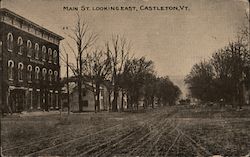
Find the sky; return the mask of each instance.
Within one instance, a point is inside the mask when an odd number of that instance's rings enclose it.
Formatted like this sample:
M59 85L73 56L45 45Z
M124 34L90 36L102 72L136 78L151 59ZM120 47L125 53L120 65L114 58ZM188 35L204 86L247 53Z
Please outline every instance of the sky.
M83 11L79 11L82 16L87 22L91 31L98 33L98 40L95 46L100 46L104 45L104 41L110 40L113 34L120 34L127 38L132 44L131 53L138 57L144 56L148 59L153 60L155 64L155 68L159 76L185 76L190 72L192 65L201 60L209 58L214 51L225 46L230 41L234 40L241 25L242 25L246 11L249 11L249 4L247 0L133 0L43 0L2 0L2 7L9 9L22 16L66 38L62 43L69 40L62 27L71 27L75 25L76 11L66 11L62 7L97 7L114 6L123 7L127 6L136 7L139 11L99 11L93 10ZM181 11L173 10L155 11L140 10L140 6L177 7L184 6L189 8ZM65 75L65 68L62 64L62 75ZM72 52L70 55L70 62L74 61Z

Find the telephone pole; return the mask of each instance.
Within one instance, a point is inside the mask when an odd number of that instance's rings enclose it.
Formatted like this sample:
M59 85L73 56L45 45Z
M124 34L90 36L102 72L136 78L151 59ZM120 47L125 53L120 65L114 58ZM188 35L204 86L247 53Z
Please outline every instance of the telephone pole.
M66 57L67 61L66 59L67 64L66 62L67 66L67 96L68 110L68 116L70 113L70 104L69 91L69 69L68 58L68 54L66 54Z

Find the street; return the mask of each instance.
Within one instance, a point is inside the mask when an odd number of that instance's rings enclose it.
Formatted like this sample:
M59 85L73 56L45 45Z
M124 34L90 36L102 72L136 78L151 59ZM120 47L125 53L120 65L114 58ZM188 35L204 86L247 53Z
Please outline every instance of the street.
M24 156L22 155L33 156L43 155L62 156L190 156L211 156L213 155L238 156L248 155L250 146L250 137L249 133L250 127L250 119L249 110L243 110L241 114L233 114L229 109L221 111L215 108L211 112L207 108L197 107L180 106L176 107L166 107L145 111L141 113L94 113L72 114L68 119L66 113L61 120L59 115L55 115L46 117L41 116L31 117L4 118L2 122L3 155Z

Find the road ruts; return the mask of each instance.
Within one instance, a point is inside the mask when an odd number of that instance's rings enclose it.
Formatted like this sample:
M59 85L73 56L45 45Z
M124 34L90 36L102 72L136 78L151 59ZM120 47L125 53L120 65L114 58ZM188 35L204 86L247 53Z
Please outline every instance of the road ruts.
M88 135L88 133L92 133L95 132L96 128L94 127L89 127L91 128L84 129L80 129L66 133L64 133L56 135L50 137L46 137L38 139L39 140L29 142L22 145L19 145L15 147L5 149L4 151L3 149L3 154L10 155L16 155L18 154L19 156L32 154L33 152L37 152L41 150L48 149L50 149L65 142L66 141L70 141L76 138L80 138L84 136ZM101 128L105 127L105 129L107 125L104 125L106 124L98 126ZM109 125L108 126L112 127L115 125Z
M126 136L125 136L121 138L113 139L110 141L105 142L91 149L91 151L87 151L81 154L76 154L74 155L81 156L112 156L116 154L127 154L128 156L128 151L130 150L126 149L131 146L135 147L138 145L138 141L146 140L149 141L148 139L152 139L152 137L160 131L163 125L165 128L166 122L167 121L169 120L166 118L178 112L175 110L168 113L163 113L161 112L159 117L153 119L143 124L145 125L141 126L137 129L131 133L127 133Z
M157 113L156 115L149 117L151 116L148 116L148 120L144 120L143 124L138 126L137 124L135 127L137 129L134 129L130 126L123 128L124 131L118 134L115 137L111 138L107 141L103 141L102 143L98 143L89 149L83 149L75 154L72 155L75 156L105 156L105 153L109 152L109 150L112 150L113 146L116 146L121 143L136 135L138 135L144 132L148 132L148 130L142 130L142 128L143 128L150 123L152 123L155 119L159 119L162 115L161 113ZM95 143L96 143L96 141L92 141ZM130 130L133 129L132 131ZM96 140L99 141L101 140ZM135 122L137 122L136 120Z
M161 137L165 135L163 134L171 134L175 132L176 130L177 123L175 121L167 119L168 120L164 120L162 125L158 128L157 127L158 132L153 133L149 138L144 139L142 143L137 143L137 146L131 149L131 150L128 154L128 155L133 156L154 156L155 151L153 151L158 143L159 143L159 140L163 138Z
M105 138L102 138L102 136L98 136L98 135L105 134L105 132L111 132L112 134L112 130L115 128L122 128L121 125L121 124L116 125L116 126L108 128L86 135L86 134L73 138L69 140L66 140L62 142L59 142L49 147L44 147L41 149L36 150L25 154L27 156L47 155L66 155L62 153L66 153L68 155L72 149L70 149L69 149L70 151L68 152L63 150L69 150L67 149L73 147L79 147L83 143L86 143L86 141L90 141L91 138L96 137L100 137L95 139L97 140L92 140L92 142L99 143L97 142L101 143L99 139L106 140ZM88 148L92 146L93 145L89 142L88 145L85 144L86 147L84 148ZM154 112L148 114L154 115L154 114L158 115L158 113L154 111ZM143 119L146 120L146 119L151 116L146 115L145 116ZM81 151L81 149L79 149L75 151ZM112 135L111 133L110 138ZM88 139L89 137L90 139Z
M115 154L121 154L122 152L125 153L123 150L123 149L128 147L131 145L136 145L136 143L142 139L146 139L153 136L153 134L157 134L157 131L156 133L152 133L156 131L155 130L159 131L161 129L157 130L157 128L160 128L163 124L164 126L164 122L160 121L159 123L155 123L155 121L161 120L167 116L164 115L160 117L160 119L154 121L149 123L150 124L145 124L145 125L141 127L128 137L130 138L125 138L102 150L90 155L97 156L111 156ZM150 127L151 129L151 130L149 129ZM148 131L145 131L146 130Z

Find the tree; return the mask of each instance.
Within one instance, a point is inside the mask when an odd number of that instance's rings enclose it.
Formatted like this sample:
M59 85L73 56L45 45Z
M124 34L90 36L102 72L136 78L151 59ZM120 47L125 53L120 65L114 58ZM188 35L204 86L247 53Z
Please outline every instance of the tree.
M150 60L146 60L145 56L140 58L133 58L127 61L125 65L123 74L121 76L120 87L122 87L126 92L129 99L129 105L130 107L134 107L134 105L138 111L139 99L144 95L145 92L145 89L144 89L146 82L147 78L149 75L153 75L154 71L153 66L153 62Z
M208 62L201 62L194 65L189 75L187 76L185 81L189 86L190 91L193 97L203 100L208 101L217 101L221 100L225 101L229 103L233 102L232 105L235 104L241 108L244 98L244 87L249 88L250 84L250 61L249 38L249 27L250 21L249 16L250 15L246 14L246 23L241 27L239 32L237 35L237 40L231 42L223 48L216 51L212 56Z
M246 12L245 16L245 20L244 20L242 25L239 30L238 35L238 39L240 39L241 43L242 43L246 46L249 46L249 40L250 34L249 30L250 22L250 18L249 13Z
M230 42L227 46L222 49L220 49L214 53L208 62L204 61L194 65L190 73L186 78L185 81L189 86L190 91L193 97L201 100L208 101L218 101L222 100L226 102L233 102L232 105L237 103L240 108L243 103L243 90L244 82L248 82L246 81L249 80L250 62L250 53L248 49L241 39L234 42Z
M211 64L209 62L205 61L201 61L193 66L190 73L187 76L184 81L188 86L190 92L193 97L204 101L213 101L215 96L213 93L215 92L213 86L214 85L213 78L214 77L213 68Z
M146 106L147 108L150 104L153 109L154 107L154 99L156 95L157 89L157 79L155 74L150 73L148 74L147 75L145 81L144 90L144 94Z
M75 26L70 31L72 32L68 33L67 32L67 36L73 40L74 44L74 46L70 45L68 41L67 44L67 45L71 51L74 55L75 59L75 64L77 65L71 64L70 63L70 67L73 73L77 78L78 88L79 110L82 111L81 105L82 103L82 92L83 72L83 53L94 44L97 39L97 34L93 33L89 30L89 26L88 26L87 22L82 19L79 14L77 14L77 18ZM65 52L67 51L64 48Z
M157 78L156 91L156 96L158 99L158 105L164 104L162 105L166 106L167 104L171 105L175 104L175 102L179 97L181 93L180 89L175 85L173 83L169 78L170 77L164 76L166 77L161 77Z
M106 53L102 50L95 50L90 53L87 53L85 60L84 68L84 72L85 76L89 78L91 80L92 84L92 90L95 94L94 93L95 101L95 111L100 111L100 87L102 83L103 85L108 78L111 73L111 60L109 55L108 52Z
M234 42L230 42L229 45L217 52L212 55L211 62L212 66L213 66L216 78L217 85L217 89L220 93L220 97L228 101L229 102L233 102L233 104L238 103L240 107L243 102L243 96L242 98L243 93L242 88L243 84L244 76L246 73L246 77L249 70L249 55L250 57L249 51L245 45L240 39L238 41Z
M117 101L119 90L119 80L122 73L123 72L126 61L128 58L129 53L130 49L130 45L124 37L120 37L119 35L115 35L113 37L112 35L111 43L107 41L106 45L107 52L110 56L112 69L112 78L111 80L113 88L113 98L114 96L112 103L112 111L118 111L117 105Z

